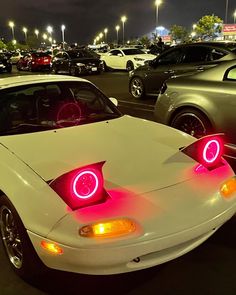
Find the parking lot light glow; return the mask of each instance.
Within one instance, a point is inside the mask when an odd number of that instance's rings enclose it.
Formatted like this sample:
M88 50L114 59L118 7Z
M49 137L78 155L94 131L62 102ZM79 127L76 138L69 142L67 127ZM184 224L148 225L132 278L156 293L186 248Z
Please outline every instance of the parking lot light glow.
M12 31L12 39L14 40L15 39L14 30L15 25L13 21L9 21L9 23L8 24Z
M64 49L65 37L65 28L66 28L64 24L62 26L61 24L62 38L62 45Z
M36 30L34 31L38 39L39 34L39 30L38 29L34 29Z
M121 20L123 27L123 46L124 44L125 35L124 30L124 25L127 20L127 17L126 16L122 16L121 19Z

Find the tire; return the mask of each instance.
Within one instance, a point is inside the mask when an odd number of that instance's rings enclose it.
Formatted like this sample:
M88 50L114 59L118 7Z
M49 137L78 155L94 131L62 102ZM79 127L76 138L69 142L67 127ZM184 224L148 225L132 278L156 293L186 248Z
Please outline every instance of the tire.
M51 70L53 74L58 74L58 71L56 66L54 65L52 65L52 69Z
M22 222L15 208L4 194L0 198L0 233L3 246L7 255L8 260L10 264L13 269L18 275L24 279L31 279L38 275L42 273L46 268L41 261L37 255L30 240Z
M77 70L75 66L71 66L69 72L71 76L77 76L78 72L77 74Z
M133 70L134 69L134 65L132 61L128 61L126 65L126 69L128 72Z
M199 138L209 134L213 132L213 129L211 124L208 118L200 111L195 109L187 108L186 108L175 114L172 120L170 126L180 130L193 136L197 138Z
M142 78L137 77L133 77L131 81L130 82L130 87L129 85L131 95L136 99L141 99L145 97L145 88L142 80L140 79Z

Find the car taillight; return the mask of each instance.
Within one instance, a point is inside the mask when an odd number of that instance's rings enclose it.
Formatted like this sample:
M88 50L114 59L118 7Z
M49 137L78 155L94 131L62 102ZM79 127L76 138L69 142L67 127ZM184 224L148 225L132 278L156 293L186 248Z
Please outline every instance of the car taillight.
M216 135L211 135L201 138L192 144L186 147L181 149L181 151L201 164L205 167L209 169L213 169L223 164L222 160L222 156L224 152L223 134L218 134Z
M50 183L50 187L61 197L72 210L93 205L104 202L107 199L108 195L104 188L104 184L102 172L102 167L104 162L94 164L79 168L62 175L54 180Z

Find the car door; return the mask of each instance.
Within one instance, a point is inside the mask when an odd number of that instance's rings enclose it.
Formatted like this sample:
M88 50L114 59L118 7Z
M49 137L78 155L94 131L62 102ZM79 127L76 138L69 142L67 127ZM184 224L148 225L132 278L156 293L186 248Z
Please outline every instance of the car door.
M179 67L178 73L176 72L178 75L187 73L186 74L205 70L211 67L216 66L219 62L220 64L220 58L221 58L226 54L224 50L218 49L217 48L197 45L196 46L192 45L184 47L184 55L182 59L181 65Z
M169 52L164 53L149 63L149 65L148 69L145 74L145 84L146 92L150 94L156 94L159 92L162 85L165 80L176 74L176 70L177 71L182 60L183 56L184 53L182 48L172 48L174 49L167 51Z
M122 54L121 50L115 49L113 50L111 50L108 55L105 61L107 65L108 66L115 69L120 69L122 68L123 52Z

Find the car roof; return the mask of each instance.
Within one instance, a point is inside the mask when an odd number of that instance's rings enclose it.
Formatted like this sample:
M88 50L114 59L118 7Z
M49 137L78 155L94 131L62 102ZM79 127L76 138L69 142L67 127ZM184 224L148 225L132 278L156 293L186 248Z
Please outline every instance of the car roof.
M179 44L173 47L186 47L195 46L193 47L200 46L205 46L216 47L220 47L229 50L229 51L233 49L231 48L236 48L236 42L224 42L216 41L213 41L209 42L201 42L191 43ZM172 46L171 48L173 48Z
M48 74L50 75L30 75L18 76L3 78L0 79L0 89L26 85L38 83L51 82L56 82L75 81L82 81L90 83L89 81L81 78L76 77L72 77L64 75L52 75Z

